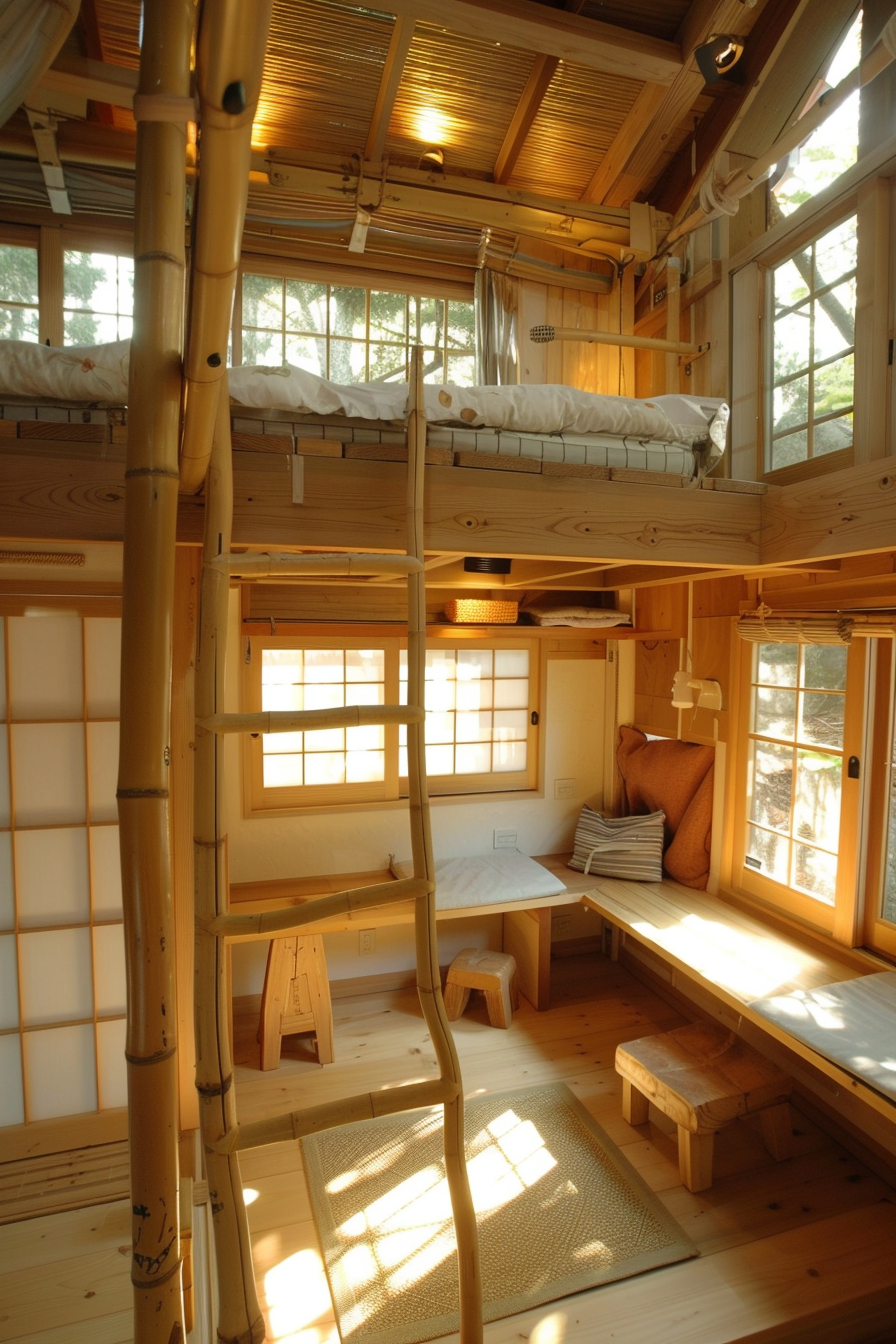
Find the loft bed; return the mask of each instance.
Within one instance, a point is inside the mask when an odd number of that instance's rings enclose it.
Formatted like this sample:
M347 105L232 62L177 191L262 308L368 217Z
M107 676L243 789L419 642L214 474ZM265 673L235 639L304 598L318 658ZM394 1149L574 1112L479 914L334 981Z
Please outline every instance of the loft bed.
M606 472L637 470L677 476L690 485L699 485L724 454L729 409L723 399L672 395L641 399L581 392L563 385L470 386L425 386L428 460L443 465L471 465L467 455L480 454L472 465L487 465L485 457L501 459L501 468L532 469L535 464L564 468L596 468ZM299 452L314 454L341 445L345 456L396 457L405 444L407 385L395 383L340 385L293 366L236 366L228 371L234 431L245 433L293 434ZM91 347L50 348L33 342L0 341L0 401L5 419L22 418L32 406L36 420L41 406L77 410L121 411L120 423L126 423L129 341Z

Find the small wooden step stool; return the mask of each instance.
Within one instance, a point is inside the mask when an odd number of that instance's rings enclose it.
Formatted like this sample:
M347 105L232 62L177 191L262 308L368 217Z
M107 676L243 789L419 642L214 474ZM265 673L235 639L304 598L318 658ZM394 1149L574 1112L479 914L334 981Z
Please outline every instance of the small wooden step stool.
M467 948L461 951L448 969L444 998L447 1016L450 1021L458 1020L466 1006L472 989L484 991L490 1025L507 1029L511 1023L513 1010L520 1006L516 982L516 961L508 954Z
M332 1011L322 935L272 938L269 950L262 999L258 1033L261 1049L261 1070L270 1070L279 1066L282 1037L301 1032L315 1032L319 1062L323 1065L334 1060Z
M665 1034L643 1038L617 1046L615 1066L622 1079L622 1115L632 1126L647 1122L650 1102L678 1125L679 1170L683 1184L693 1193L710 1187L712 1181L713 1139L716 1131L739 1117L759 1111L764 1143L773 1157L780 1161L792 1153L792 1126L789 1101L793 1081L730 1031L717 1024L693 1023Z

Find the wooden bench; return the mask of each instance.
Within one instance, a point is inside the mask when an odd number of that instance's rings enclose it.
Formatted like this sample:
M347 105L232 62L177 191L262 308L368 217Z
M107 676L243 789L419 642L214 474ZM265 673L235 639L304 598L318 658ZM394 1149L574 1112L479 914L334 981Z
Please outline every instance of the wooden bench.
M635 882L595 876L593 889L583 894L581 902L603 916L610 955L622 955L635 970L643 968L654 981L664 985L739 1036L789 1073L797 1087L847 1130L881 1156L890 1168L896 1163L896 1106L876 1089L799 1040L750 1006L755 999L817 987L892 968L865 951L843 947L807 932L774 927L729 900L665 879L659 882Z

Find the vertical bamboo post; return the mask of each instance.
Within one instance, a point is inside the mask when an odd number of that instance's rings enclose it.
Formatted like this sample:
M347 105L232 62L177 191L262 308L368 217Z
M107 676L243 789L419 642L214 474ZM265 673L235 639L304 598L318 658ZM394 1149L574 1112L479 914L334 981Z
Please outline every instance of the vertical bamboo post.
M126 1041L132 1210L132 1280L134 1288L136 1344L169 1344L184 1338L179 1224L176 1024L168 802L173 597L178 481L177 459L183 338L186 127L194 8L189 0L160 0L146 7L138 93L135 220L135 306L129 382L129 428L125 503L120 750L118 790L128 1000Z
M459 1063L442 998L436 939L435 895L432 890L427 896L417 899L415 907L415 937L418 993L442 1077L456 1084L456 1097L443 1106L444 1149L446 1169L457 1238L461 1344L478 1344L482 1339L482 1293L476 1218L466 1168L463 1094ZM407 523L407 552L424 560L424 469L426 434L422 350L413 350L409 384ZM408 761L411 840L415 877L435 881L425 760L425 725L420 722L408 724ZM408 577L408 704L424 705L426 616L425 576L423 570Z
M211 1148L236 1127L225 941L206 930L209 922L228 908L226 837L223 833L225 746L216 733L197 727L196 742L194 828L196 931L195 954L196 985L195 1009L196 1083L213 1222L219 1296L218 1337L229 1344L255 1344L264 1339L264 1324L257 1299L250 1241L237 1154L219 1154ZM212 563L230 552L232 513L232 482L229 398L226 376L222 381L206 489L206 514L195 694L196 714L199 722L223 710L229 582L228 570Z

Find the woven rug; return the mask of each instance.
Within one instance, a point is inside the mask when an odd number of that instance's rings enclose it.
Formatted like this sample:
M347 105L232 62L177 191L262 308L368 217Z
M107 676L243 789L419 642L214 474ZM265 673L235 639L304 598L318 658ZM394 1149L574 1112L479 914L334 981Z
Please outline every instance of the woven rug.
M558 1085L480 1096L467 1102L465 1121L468 1167L479 1229L485 1321L495 1320L574 1293L693 1256L698 1251L612 1141L565 1086ZM459 1329L455 1238L442 1156L441 1107L346 1125L302 1139L312 1206L343 1344L416 1344Z

